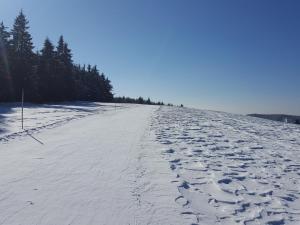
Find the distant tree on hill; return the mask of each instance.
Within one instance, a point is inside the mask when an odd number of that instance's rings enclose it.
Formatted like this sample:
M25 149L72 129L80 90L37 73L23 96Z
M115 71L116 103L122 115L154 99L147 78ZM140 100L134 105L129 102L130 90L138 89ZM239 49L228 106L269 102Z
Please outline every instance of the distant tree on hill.
M146 101L146 104L151 105L151 101L149 97Z
M114 100L115 103L128 103L139 104L156 105L164 105L164 103L159 101L160 102L154 102L150 100L152 99L148 98L145 102L144 98L140 97L136 99L123 96L124 97L115 97Z
M138 100L138 104L144 104L145 102L143 98L144 97L139 97Z

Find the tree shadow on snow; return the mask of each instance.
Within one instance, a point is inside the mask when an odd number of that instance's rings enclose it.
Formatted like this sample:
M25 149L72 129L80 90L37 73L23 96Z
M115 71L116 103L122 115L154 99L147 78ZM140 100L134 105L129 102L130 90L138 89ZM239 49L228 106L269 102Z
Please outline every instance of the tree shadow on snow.
M34 109L35 108L45 108L69 111L83 112L90 113L94 112L100 108L106 106L102 104L97 102L91 102L77 101L75 102L57 102L41 104L25 103L24 104L24 108L25 110L30 108ZM7 122L9 114L13 112L15 108L20 108L22 103L18 102L13 102L15 103L0 103L0 134L2 134L8 131L7 124Z
M1 104L0 102L0 134L1 134L7 131L7 127L6 122L8 118L7 119L8 114L10 114L13 110L13 108L17 105L13 104L5 103Z
M89 102L79 101L77 102L61 102L57 103L57 102L42 104L36 104L26 103L24 106L24 107L29 108L42 108L59 109L63 109L73 111L92 112L96 110L96 108L98 108L105 105L101 105L101 103L93 102Z

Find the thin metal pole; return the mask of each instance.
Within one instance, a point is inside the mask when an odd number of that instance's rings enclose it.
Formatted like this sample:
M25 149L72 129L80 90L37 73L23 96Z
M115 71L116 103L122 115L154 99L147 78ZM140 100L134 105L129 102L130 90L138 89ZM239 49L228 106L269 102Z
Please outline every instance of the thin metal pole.
M22 114L21 112L22 116L21 114L22 120L22 131L24 129L24 125L23 118L24 108L23 110L24 106L24 90L22 87Z

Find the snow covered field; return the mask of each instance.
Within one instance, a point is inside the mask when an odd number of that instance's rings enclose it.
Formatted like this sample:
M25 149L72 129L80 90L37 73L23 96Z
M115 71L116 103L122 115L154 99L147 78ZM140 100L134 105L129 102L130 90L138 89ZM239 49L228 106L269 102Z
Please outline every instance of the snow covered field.
M24 111L24 129L31 132L35 132L44 128L48 128L56 126L75 119L82 118L89 115L102 113L108 110L114 110L129 107L125 104L113 104L85 102L78 102L74 103L70 102L71 103L57 104L44 104L40 105L30 104L25 104ZM0 104L0 140L11 139L19 136L24 133L21 129L21 112L20 103L11 104L10 103L6 104Z
M25 124L26 132L20 130L19 108L8 104L0 104L0 225L37 225L84 224L107 225L123 224L138 225L151 224L155 225L228 224L300 224L300 126L269 121L261 119L225 113L173 107L87 103L71 103L62 105L31 105L25 108Z
M183 213L196 218L197 224L269 224L273 225L284 224L300 224L300 126L292 125L287 125L277 122L219 112L205 111L186 109L162 108L156 116L155 128L158 140L165 145L164 156L170 163L170 168L177 175L173 182L177 185L179 193L175 200L184 209Z

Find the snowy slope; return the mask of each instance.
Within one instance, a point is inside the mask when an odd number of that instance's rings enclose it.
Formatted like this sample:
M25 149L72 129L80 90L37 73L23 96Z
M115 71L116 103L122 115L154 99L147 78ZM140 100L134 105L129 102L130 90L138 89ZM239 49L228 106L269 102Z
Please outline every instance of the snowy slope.
M279 123L261 119L225 113L173 107L165 107L115 104L81 103L72 103L60 105L30 105L25 108L25 132L20 132L19 108L0 104L0 225L69 225L84 225L88 224L103 225L123 224L138 225L150 224L154 225L229 224L300 224L300 126Z
M269 121L265 120L219 112L184 109L164 108L157 113L155 126L158 141L165 145L164 156L170 163L170 168L176 175L174 182L177 186L179 192L175 201L182 205L183 213L195 218L197 224L270 224L274 225L283 224L300 224L300 126Z

